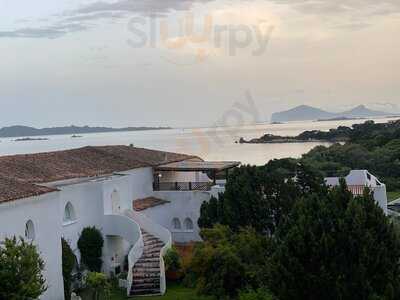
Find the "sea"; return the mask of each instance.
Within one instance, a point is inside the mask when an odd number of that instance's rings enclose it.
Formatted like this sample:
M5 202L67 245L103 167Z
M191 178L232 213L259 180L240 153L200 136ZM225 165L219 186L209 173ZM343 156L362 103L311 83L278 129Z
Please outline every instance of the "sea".
M330 143L316 143L312 142L300 143L262 144L243 144L235 143L242 137L246 139L258 138L267 133L284 136L294 136L306 130L321 130L325 131L342 126L350 126L357 123L362 123L367 120L346 120L342 121L323 121L291 122L283 124L266 124L246 125L238 127L187 128L142 131L84 134L79 137L73 137L69 135L59 135L35 137L33 138L46 138L47 140L16 141L16 138L0 138L0 156L6 155L23 154L70 149L88 146L117 145L133 145L137 147L195 155L207 160L216 161L239 161L243 164L263 165L270 160L288 157L298 158L318 145L330 146ZM380 118L373 121L381 123L397 119L391 118Z

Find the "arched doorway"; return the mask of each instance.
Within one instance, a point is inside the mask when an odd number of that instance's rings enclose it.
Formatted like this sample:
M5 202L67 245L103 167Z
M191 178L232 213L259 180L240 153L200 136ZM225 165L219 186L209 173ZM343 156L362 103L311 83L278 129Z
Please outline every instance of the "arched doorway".
M114 190L111 195L112 209L112 213L115 214L120 214L121 212L121 207L120 198L119 194L117 190Z

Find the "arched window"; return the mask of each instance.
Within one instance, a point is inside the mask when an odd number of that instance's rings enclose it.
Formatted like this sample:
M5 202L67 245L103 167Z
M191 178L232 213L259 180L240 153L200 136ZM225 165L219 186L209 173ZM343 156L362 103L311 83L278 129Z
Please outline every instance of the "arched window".
M180 230L182 229L180 220L178 218L174 218L172 221L172 228L175 230Z
M184 221L184 226L186 231L187 230L192 231L194 228L193 222L190 218L186 218Z
M70 202L68 202L65 207L64 213L64 217L63 221L66 222L70 222L76 220L76 216L74 207L73 206Z
M35 231L33 222L30 220L26 222L25 227L25 238L32 241L35 239Z
M116 190L114 190L111 195L112 211L113 214L119 214L121 211L120 197L118 191Z

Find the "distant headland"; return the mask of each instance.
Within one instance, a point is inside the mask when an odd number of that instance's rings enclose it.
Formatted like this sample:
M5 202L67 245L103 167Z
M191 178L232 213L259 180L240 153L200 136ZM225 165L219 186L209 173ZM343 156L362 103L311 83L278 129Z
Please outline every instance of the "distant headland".
M295 121L316 121L314 120L322 121L347 120L369 118L376 117L392 116L396 114L387 112L371 110L364 105L360 105L350 110L342 112L336 113L330 112L317 108L305 105L301 105L289 110L275 113L271 117L271 123L277 123Z
M72 125L63 127L36 128L27 126L15 125L17 126L4 127L0 129L0 137L4 138L9 137L15 137L38 136L58 135L69 134L74 135L76 138L78 134L98 133L113 132L147 131L148 130L160 130L171 129L171 127L129 127L121 128L101 127L97 127L83 126L81 127Z

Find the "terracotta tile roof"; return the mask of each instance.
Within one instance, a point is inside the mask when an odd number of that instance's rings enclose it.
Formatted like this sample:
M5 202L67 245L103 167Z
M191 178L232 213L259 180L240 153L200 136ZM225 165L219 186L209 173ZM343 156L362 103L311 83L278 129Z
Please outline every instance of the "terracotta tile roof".
M18 181L8 178L0 177L0 203L7 202L15 200L43 194L55 191L57 190L55 189L28 183L22 183Z
M36 184L45 183L68 179L106 175L138 168L156 166L167 163L193 158L192 156L125 146L103 146L101 147L86 147L77 149L43 153L22 155L6 156L0 157L0 203L26 197L46 193L54 190L36 185Z
M148 198L134 200L133 203L133 209L136 211L142 211L149 208L165 204L170 203L169 201L168 201L153 197L146 197Z

